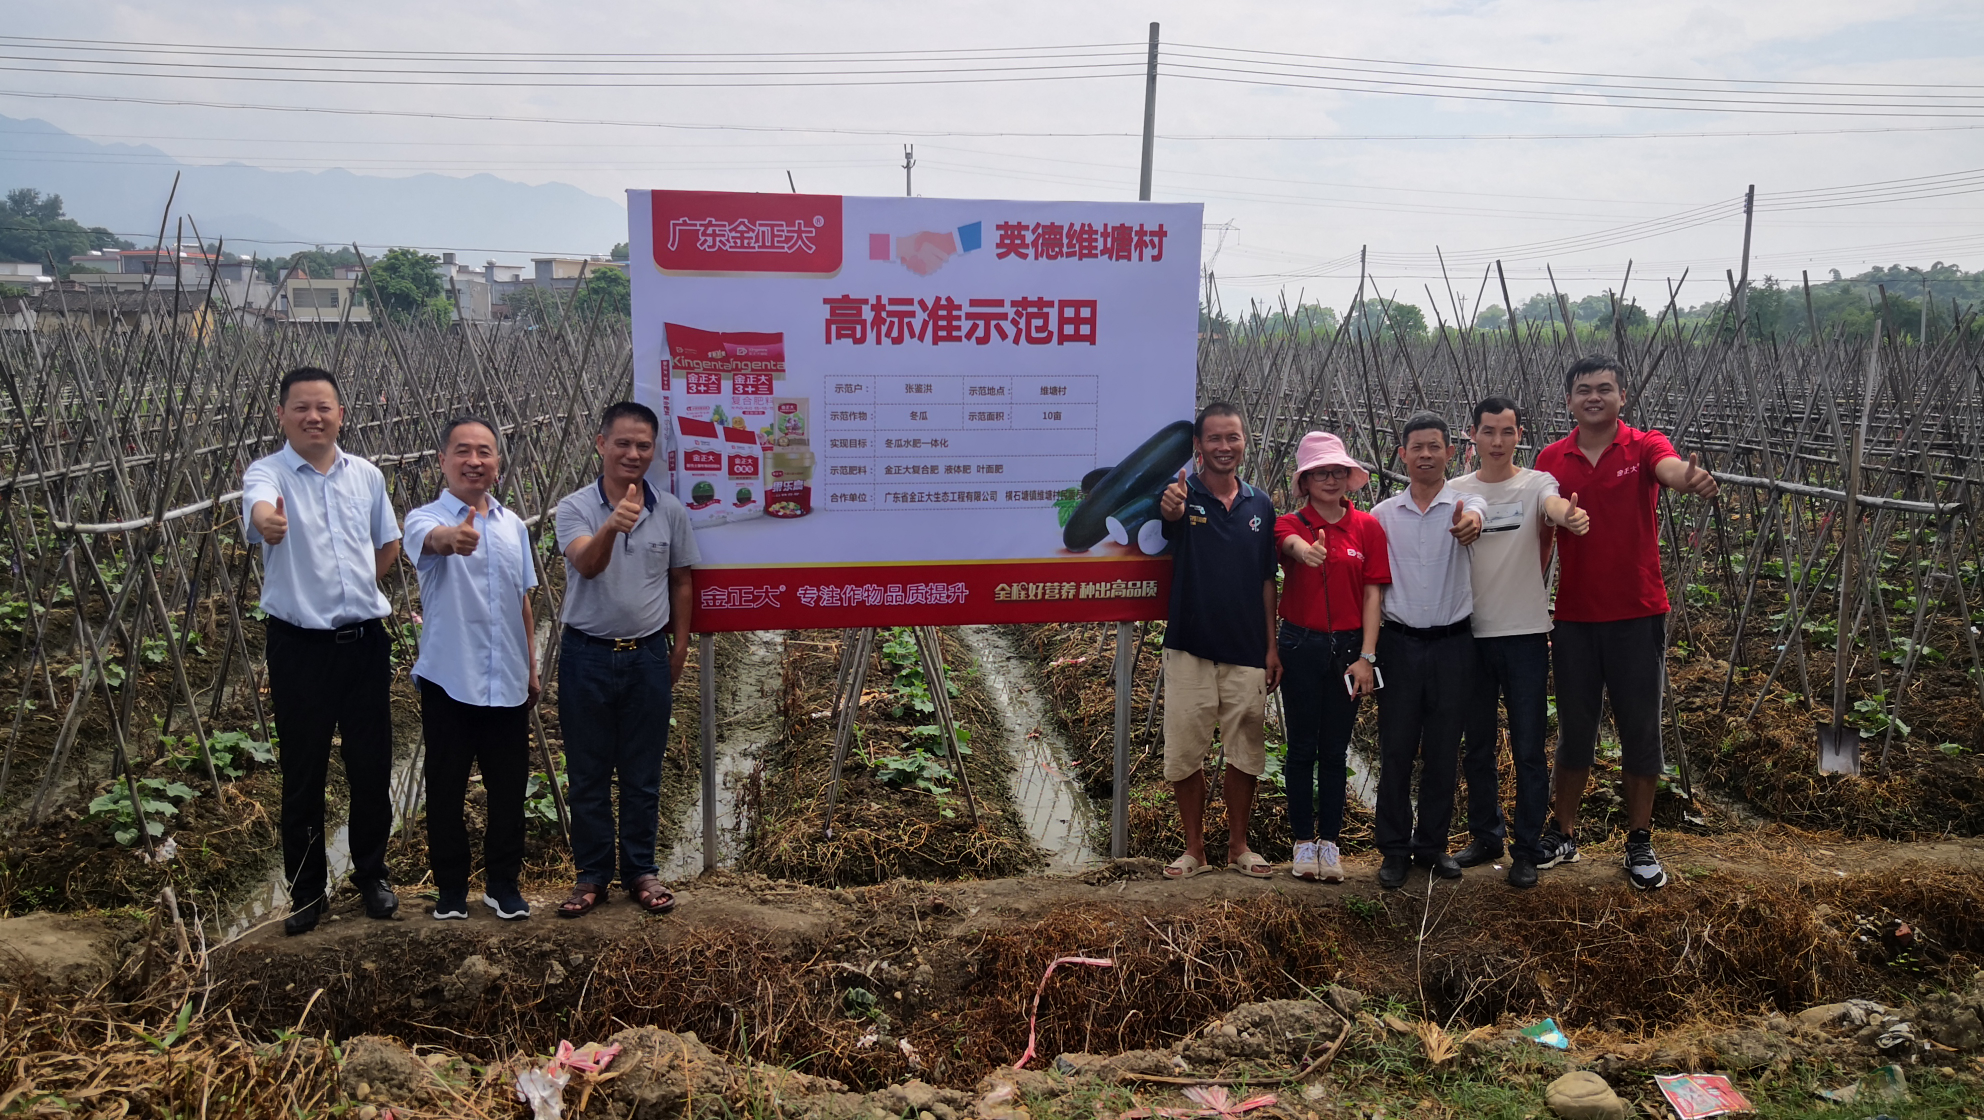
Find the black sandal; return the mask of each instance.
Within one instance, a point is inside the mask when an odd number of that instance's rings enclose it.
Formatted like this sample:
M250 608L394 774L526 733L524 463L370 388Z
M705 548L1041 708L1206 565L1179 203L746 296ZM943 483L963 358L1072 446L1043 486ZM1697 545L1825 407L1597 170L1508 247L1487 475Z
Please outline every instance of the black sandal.
M661 883L657 876L641 876L628 890L629 898L649 914L665 914L675 909L676 901L672 892Z
M587 914L600 903L606 889L603 885L584 882L580 882L575 884L567 898L558 907L556 913L560 918L575 918Z

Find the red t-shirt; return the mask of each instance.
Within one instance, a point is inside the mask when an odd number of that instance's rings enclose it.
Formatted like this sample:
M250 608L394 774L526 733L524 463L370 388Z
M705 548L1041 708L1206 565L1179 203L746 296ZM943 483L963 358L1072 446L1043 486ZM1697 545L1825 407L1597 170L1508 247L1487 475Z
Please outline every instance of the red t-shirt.
M1305 503L1299 510L1278 516L1275 526L1275 545L1285 574L1279 604L1279 616L1310 630L1333 631L1362 628L1364 587L1368 584L1390 584L1387 536L1377 520L1369 513L1350 507L1336 523L1330 524ZM1312 568L1279 552L1283 540L1293 535L1308 543L1315 543L1318 531L1324 532L1329 554L1323 568Z
M1670 606L1659 559L1658 504L1660 486L1652 467L1664 459L1678 457L1668 438L1657 432L1637 430L1621 422L1614 440L1594 465L1577 446L1575 432L1541 450L1534 467L1555 477L1562 497L1578 496L1580 507L1589 513L1592 527L1583 538L1563 531L1556 534L1560 565L1554 616L1561 621L1599 622L1629 619L1667 613Z

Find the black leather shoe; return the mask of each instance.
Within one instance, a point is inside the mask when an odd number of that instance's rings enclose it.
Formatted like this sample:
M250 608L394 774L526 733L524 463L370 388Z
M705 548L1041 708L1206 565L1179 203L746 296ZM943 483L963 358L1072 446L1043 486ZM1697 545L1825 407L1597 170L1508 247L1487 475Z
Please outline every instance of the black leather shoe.
M1477 837L1452 858L1461 869L1489 863L1502 857L1506 853L1503 844Z
M1460 879L1463 874L1461 867L1450 854L1442 852L1432 856L1414 856L1412 860L1420 866L1427 868L1430 874L1443 879Z
M1378 874L1378 880L1381 887L1387 890L1396 890L1401 888L1405 883L1411 864L1410 857L1403 855L1387 855L1383 858Z
M1538 883L1538 873L1536 865L1527 858L1517 856L1507 872L1507 881L1510 886L1517 888L1532 888Z
M326 908L326 901L320 898L300 907L293 908L292 913L284 920L284 932L286 936L296 936L310 932L316 928Z
M353 884L362 897L366 914L371 918L383 920L392 918L398 909L398 899L384 879L366 880L354 880Z

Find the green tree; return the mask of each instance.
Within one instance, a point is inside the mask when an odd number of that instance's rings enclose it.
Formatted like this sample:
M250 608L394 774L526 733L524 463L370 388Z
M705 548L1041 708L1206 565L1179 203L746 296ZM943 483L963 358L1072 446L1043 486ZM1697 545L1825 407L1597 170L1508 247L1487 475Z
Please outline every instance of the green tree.
M610 252L610 259L617 261L627 261L629 258L629 245L625 242L614 244Z
M1475 318L1475 328L1485 330L1501 330L1507 328L1508 318L1506 310L1501 305L1489 305L1478 312Z
M347 246L329 252L320 245L312 249L299 251L287 257L276 257L259 259L256 266L259 273L272 284L279 282L286 273L293 268L300 268L305 276L311 279L331 279L335 269L341 267L355 267L361 263L358 254Z
M574 314L582 319L589 318L598 310L599 314L627 318L631 316L631 287L629 277L618 268L588 269L586 279L574 298Z
M1413 304L1371 298L1364 302L1361 330L1368 334L1374 332L1388 335L1400 340L1414 340L1426 338L1428 332L1424 313Z
M104 227L86 227L64 215L64 204L60 195L43 195L35 187L9 190L0 202L0 260L31 262L42 262L52 256L59 273L68 274L68 258L97 250L134 248L133 243L119 239Z
M369 266L370 288L376 289L378 304L375 313L382 312L398 325L409 325L423 320L444 326L452 317L453 305L443 291L441 279L436 270L440 262L438 257L403 248L394 248Z

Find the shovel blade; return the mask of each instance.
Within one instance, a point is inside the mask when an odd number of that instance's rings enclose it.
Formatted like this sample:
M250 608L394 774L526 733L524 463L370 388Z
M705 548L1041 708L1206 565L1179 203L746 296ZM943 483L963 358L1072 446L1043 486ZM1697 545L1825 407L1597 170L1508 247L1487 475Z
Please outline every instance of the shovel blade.
M1862 735L1857 729L1835 725L1821 725L1818 730L1819 750L1818 769L1821 774L1835 774L1860 775Z

